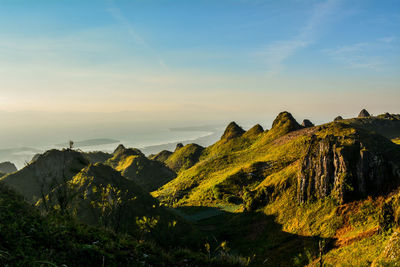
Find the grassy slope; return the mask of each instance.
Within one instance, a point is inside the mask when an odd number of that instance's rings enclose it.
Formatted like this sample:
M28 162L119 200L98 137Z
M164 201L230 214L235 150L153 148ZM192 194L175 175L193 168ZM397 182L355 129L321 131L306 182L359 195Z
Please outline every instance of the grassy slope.
M26 203L23 198L0 182L0 265L9 266L142 266L245 266L246 260L231 256L225 253L219 253L210 257L205 253L180 248L164 250L152 242L126 235L120 235L106 229L93 227L82 224L70 217L62 216L56 213L43 216L34 208Z
M341 255L342 251L360 253L369 252L366 256L356 259L361 263L367 263L380 254L388 238L385 234L377 236L378 218L382 202L377 199L367 200L340 206L333 200L327 199L301 205L296 204L296 189L299 160L304 155L310 135L314 134L323 138L329 134L343 138L343 144L352 142L353 137L361 134L372 147L380 146L377 141L360 128L367 128L352 120L343 121L312 128L302 129L288 133L287 129L293 127L283 123L267 132L249 138L244 136L227 140L222 140L204 150L199 162L191 168L180 173L178 177L152 194L164 202L179 207L208 206L226 209L231 205L229 196L225 197L225 191L232 190L231 194L245 198L246 191L255 192L267 187L273 188L272 200L260 210L263 214L275 218L266 222L255 235L264 236L259 242L253 242L250 248L258 250L261 255L269 255L274 263L291 265L311 261L316 257L315 242L310 241L303 251L295 249L295 244L304 236L326 238L327 248L331 249L326 256L326 263L337 264L335 255ZM206 229L215 228L209 232L215 236L229 237L235 248L245 255L250 256L248 240L241 245L242 239L237 240L233 233L251 234L251 229L246 229L245 224L239 223L229 232L230 224L225 217L219 216L209 218L215 222L201 220L197 223ZM285 233L294 234L293 240L286 244L294 250L289 250L292 256L281 262L288 250L276 257L276 251L270 250L271 242L280 247L286 243L278 241ZM272 227L275 222L282 226L282 231L276 231L277 237L269 237L265 229ZM253 263L261 262L261 256L255 256ZM257 172L256 164L267 163ZM219 227L228 228L223 234L219 233ZM368 246L369 242L376 242L376 246ZM241 173L257 174L250 177ZM387 142L383 146L393 148ZM244 209L237 206L237 212Z
M130 149L120 148L115 151L112 157L104 163L108 165L121 172L123 176L134 181L140 186L147 191L152 191L158 188L168 182L176 176L176 174L161 162L154 160L149 159L142 154L139 150L134 149Z
M79 172L83 168L89 163L80 152L67 149L68 150L50 150L43 154L39 155L37 159L19 171L5 176L0 179L2 181L20 193L30 202L35 203L41 196L41 192L47 193L52 185L64 180L69 179Z
M167 166L171 169L178 173L184 170L188 169L198 162L200 156L204 148L196 144L188 144L181 148L179 148L164 161Z
M104 164L98 163L94 165L90 165L82 170L68 182L69 188L75 196L69 209L74 212L79 220L92 225L107 225L118 231L127 232L137 237L143 230L138 220L147 218L155 223L152 227L151 232L147 236L155 239L159 244L165 241L167 245L172 246L177 243L183 241L184 232L188 233L192 230L190 225L163 206L134 182L122 176L119 172Z

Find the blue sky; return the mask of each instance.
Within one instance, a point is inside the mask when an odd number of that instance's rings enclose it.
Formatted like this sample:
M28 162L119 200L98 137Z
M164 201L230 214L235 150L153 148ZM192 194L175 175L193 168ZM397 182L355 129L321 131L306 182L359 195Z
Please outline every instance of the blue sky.
M191 0L91 1L0 0L0 109L6 112L34 111L51 113L64 112L131 112L131 118L154 121L166 118L173 120L232 120L248 120L274 116L284 108L300 116L314 116L318 121L340 114L350 117L365 107L373 113L400 113L400 1L291 0L283 1L216 0L202 1Z

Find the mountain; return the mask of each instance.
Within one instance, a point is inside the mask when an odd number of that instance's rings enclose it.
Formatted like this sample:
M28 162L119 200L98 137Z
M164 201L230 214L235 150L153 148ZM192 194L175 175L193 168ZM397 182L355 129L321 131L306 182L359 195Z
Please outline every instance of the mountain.
M70 179L75 175L83 168L89 164L86 158L79 152L68 149L62 150L50 150L40 155L33 161L22 169L18 171L3 177L0 180L21 194L30 202L34 203L45 194L49 192L51 188L62 182Z
M121 172L121 174L127 178L132 180L148 192L155 190L171 180L176 176L175 172L170 169L161 162L147 158L140 150L136 149L126 148L120 144L114 152L112 157L107 160L104 164L108 165Z
M171 156L173 152L166 150L162 150L162 151L154 155L154 154L149 156L150 159L155 160L162 162L165 162L169 157L170 156Z
M25 201L23 197L9 188L5 184L0 182L0 266L7 266L96 266L243 266L245 261L240 258L217 256L211 258L204 253L187 248L161 247L152 240L145 239L146 227L142 230L140 235L136 236L116 233L103 227L95 227L80 223L73 218L55 213L45 216ZM162 232L163 237L171 238L171 231Z
M239 126L234 122L231 122L227 127L224 132L221 138L221 139L226 140L232 139L233 138L240 137L245 131Z
M112 157L112 155L108 153L100 151L94 151L90 152L82 152L82 153L87 160L91 163L103 163L108 160L108 159Z
M57 209L63 209L67 212L73 212L79 221L92 225L102 226L113 229L117 232L126 232L138 237L142 231L141 227L150 227L147 223L153 223L151 231L153 236L162 232L171 245L176 231L189 226L177 216L170 212L164 207L160 206L159 202L151 196L133 181L122 176L121 173L109 166L101 163L96 163L87 166L65 183L53 189L45 198L46 204L42 198L36 205L42 209L48 209L54 207ZM67 199L68 203L60 203L60 199L64 200ZM179 229L175 226L179 223ZM191 230L186 229L187 233Z
M362 109L359 114L358 117L359 118L367 118L371 116L369 112L365 109Z
M282 112L275 119L270 130L254 135L250 138L241 131L232 138L224 138L203 150L197 163L190 168L179 173L177 177L151 194L165 204L180 210L193 220L204 233L217 239L224 238L243 256L253 256L251 263L258 267L267 261L273 266L318 265L320 260L329 265L345 265L390 264L399 259L400 252L388 260L384 255L392 255L387 250L398 246L399 212L400 202L397 197L400 180L400 147L389 139L400 134L395 115L386 118L382 116L336 120L330 123L305 128L299 125L290 113ZM241 127L229 125L227 129L237 129ZM195 211L198 206L204 207L203 211ZM323 257L319 258L321 249Z
M201 154L204 149L205 148L196 144L188 144L174 151L164 162L168 167L177 173L178 173L191 167L198 162L199 159Z
M244 137L249 137L256 136L264 132L264 130L262 126L258 124L257 124L251 128L244 133Z
M3 162L1 163L0 164L0 173L6 174L16 172L17 170L16 166L12 163L10 162Z
M22 170L7 175L2 180L35 203L42 213L43 225L24 216L39 212L25 203L27 210L19 213L21 219L13 212L19 208L6 209L15 198L0 187L0 265L8 253L20 245L29 257L34 259L31 244L44 240L39 248L54 256L57 263L64 264L64 259L54 240L48 240L49 234L38 233L23 225L38 225L53 234L62 229L61 240L65 242L66 233L74 235L67 248L72 251L72 263L80 266L85 260L74 256L82 245L80 229L85 232L83 239L92 242L83 248L94 248L93 257L110 259L115 254L115 264L129 265L120 262L121 249L131 251L133 257L131 263L134 267L136 256L147 263L143 256L137 255L139 244L153 243L153 247L145 251L155 256L146 265L185 266L235 266L396 266L400 260L400 130L399 125L400 115L386 113L376 116L370 115L347 119L342 118L320 125L314 125L305 119L301 126L290 113L285 111L278 114L268 131L257 125L246 131L234 122L230 123L219 140L207 147L194 144L178 144L174 152L166 151L147 157L139 150L120 145L112 154L95 153L90 155L72 150L51 150L39 156ZM106 229L125 233L129 240L121 240L119 234L104 238ZM101 241L112 239L110 252ZM93 232L98 236L99 246L93 243ZM23 238L16 237L16 233L22 233Z
M361 118L356 118L345 120L345 122L357 127L365 129L371 132L374 132L383 136L389 139L394 139L400 137L400 115L391 114L388 117L386 114L382 114L375 117Z

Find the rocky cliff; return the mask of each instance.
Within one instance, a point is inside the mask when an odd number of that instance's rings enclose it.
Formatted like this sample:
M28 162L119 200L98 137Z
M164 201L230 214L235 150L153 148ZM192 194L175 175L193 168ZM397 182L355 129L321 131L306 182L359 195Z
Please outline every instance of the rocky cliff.
M298 200L302 203L317 198L332 197L336 199L341 203L366 197L370 195L374 196L387 192L400 182L400 167L398 155L398 149L391 144L389 140L377 135L370 136L366 139L358 132L351 136L336 136L332 134L324 136L313 135L311 139L306 153L301 162L301 168L298 177Z

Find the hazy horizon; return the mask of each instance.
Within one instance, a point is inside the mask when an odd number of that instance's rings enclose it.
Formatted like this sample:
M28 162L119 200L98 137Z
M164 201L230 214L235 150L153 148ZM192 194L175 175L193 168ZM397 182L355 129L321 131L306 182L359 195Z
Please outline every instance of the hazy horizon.
M354 118L363 107L373 114L400 113L400 3L396 1L289 0L285 1L124 1L16 1L0 0L0 23L7 26L0 27L0 121L4 127L1 135L0 148L21 146L33 142L46 143L59 142L65 139L114 138L130 134L131 129L142 132L182 126L193 126L215 124L224 125L233 120L244 126L259 123L267 128L278 113L287 109L300 122L306 118L316 123L328 122L338 115Z

